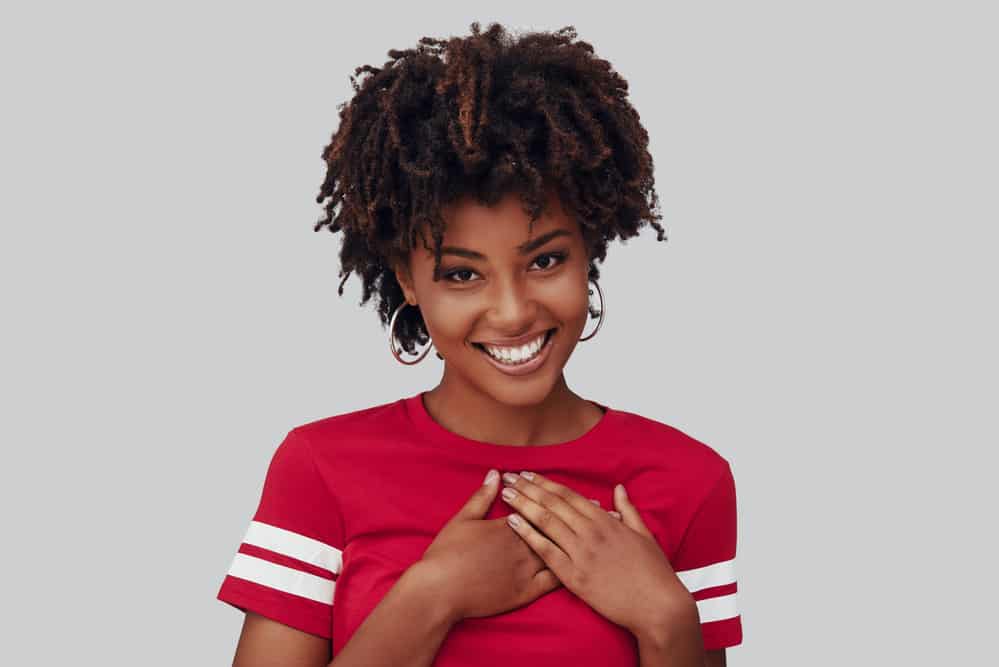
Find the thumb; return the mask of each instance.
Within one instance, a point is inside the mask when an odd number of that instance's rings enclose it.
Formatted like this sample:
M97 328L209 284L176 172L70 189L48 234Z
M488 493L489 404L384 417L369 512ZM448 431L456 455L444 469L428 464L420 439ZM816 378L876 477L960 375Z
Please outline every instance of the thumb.
M621 514L623 523L637 532L649 538L655 539L653 534L647 527L640 515L638 511L628 498L626 490L623 484L617 484L614 490L614 498L615 506Z
M479 519L484 517L488 512L495 498L497 492L499 475L498 471L494 469L490 469L483 483L472 495L459 511L458 515L465 519Z
M529 585L525 595L525 604L547 593L557 589L562 586L562 582L558 578L550 569L544 568L536 573L533 577Z

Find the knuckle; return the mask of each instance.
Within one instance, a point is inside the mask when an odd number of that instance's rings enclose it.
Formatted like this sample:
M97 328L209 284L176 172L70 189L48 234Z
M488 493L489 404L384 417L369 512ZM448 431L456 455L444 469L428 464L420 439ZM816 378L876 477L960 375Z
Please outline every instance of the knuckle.
M547 563L550 552L550 543L545 540L540 540L536 543L532 542L531 548L541 559L543 561Z
M558 484L554 484L549 485L548 492L554 496L556 496L564 500L569 498L570 494L568 488L564 486Z
M555 519L554 514L550 511L542 507L538 512L536 517L535 524L540 528L550 527Z

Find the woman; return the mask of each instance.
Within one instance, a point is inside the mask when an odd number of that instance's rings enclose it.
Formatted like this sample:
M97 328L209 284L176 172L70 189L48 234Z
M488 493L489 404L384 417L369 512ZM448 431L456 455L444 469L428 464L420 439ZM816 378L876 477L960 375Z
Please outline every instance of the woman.
M609 239L634 237L647 222L662 241L647 134L626 97L627 83L584 42L575 42L574 28L513 38L497 23L482 33L474 22L470 37L422 40L416 49L392 52L384 68L360 67L368 76L340 112L340 125L323 155L329 169L319 195L327 214L315 227L343 233L341 277L356 271L363 281L363 304L377 294L380 319L387 326L391 353L404 365L422 361L433 344L444 367L439 385L417 395L291 428L270 462L259 507L217 596L247 613L234 664L337 665L725 665L725 648L742 642L734 572L736 537L735 485L728 462L710 447L665 424L579 397L567 385L562 371L578 342L592 339L605 315L596 262L604 260ZM583 336L587 320L598 317L596 329Z

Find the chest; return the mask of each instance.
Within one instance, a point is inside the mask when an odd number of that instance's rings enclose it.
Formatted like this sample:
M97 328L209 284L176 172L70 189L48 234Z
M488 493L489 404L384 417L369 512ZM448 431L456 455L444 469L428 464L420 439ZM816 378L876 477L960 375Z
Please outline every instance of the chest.
M340 650L408 568L421 558L442 527L471 496L489 465L463 462L451 463L398 454L371 462L369 452L366 462L340 457L336 471L350 470L350 478L332 479L343 513L346 540L342 568L336 580L333 609L333 649ZM630 632L604 618L570 591L561 587L520 608L489 617L465 619L452 628L436 656L435 667L535 665L638 665L637 643ZM613 509L613 482L627 482L636 504L668 555L672 551L671 536L681 534L680 528L667 525L673 503L680 495L670 490L668 473L635 461L624 462L608 456L601 460L602 468L541 467L530 463L519 466L492 466L508 470L532 469L564 484L586 497L598 499L604 509ZM485 518L500 518L510 513L510 508L497 496Z
M442 644L433 663L435 667L464 667L472 664L484 667L526 667L557 664L585 667L589 665L638 665L637 645L630 632L606 620L570 591L561 587L516 610L488 617L465 619L454 626ZM344 551L343 566L336 583L333 611L333 649L338 652L422 551L418 546L400 549L387 545L380 549L372 544L358 541L351 544Z

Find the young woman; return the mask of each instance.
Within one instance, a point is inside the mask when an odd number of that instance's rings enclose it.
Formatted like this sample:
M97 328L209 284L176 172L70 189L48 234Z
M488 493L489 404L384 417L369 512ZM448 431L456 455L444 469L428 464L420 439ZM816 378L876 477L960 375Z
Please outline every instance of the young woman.
M375 295L393 356L405 365L422 361L432 345L443 365L441 381L430 390L384 404L299 425L290 430L271 460L258 509L217 597L247 613L234 664L373 666L725 665L725 648L742 642L742 628L736 602L736 496L730 465L717 451L666 424L582 398L567 386L563 370L577 344L597 334L606 308L597 280L609 240L634 237L647 222L662 241L647 134L627 98L627 83L570 28L514 38L496 23L483 33L475 22L469 37L422 40L416 49L390 52L384 68L358 67L369 75L340 110L340 125L323 155L329 169L317 201L328 203L316 228L342 232L341 277L356 271L363 281L363 304ZM588 320L598 319L593 332L583 335Z

